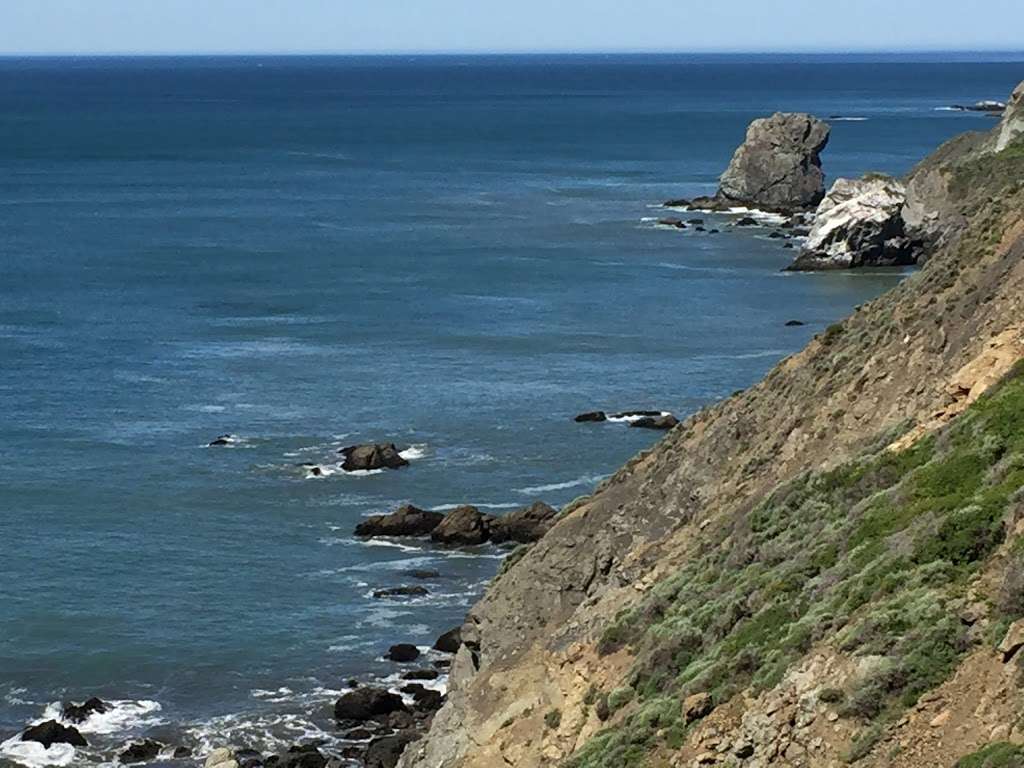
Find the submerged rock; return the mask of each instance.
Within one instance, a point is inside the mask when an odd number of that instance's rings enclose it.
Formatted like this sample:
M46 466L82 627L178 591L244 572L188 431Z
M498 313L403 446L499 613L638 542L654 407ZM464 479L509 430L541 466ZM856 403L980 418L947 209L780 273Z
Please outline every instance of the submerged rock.
M372 516L361 522L355 527L355 535L362 537L385 536L427 536L445 519L445 514L420 509L407 503L391 514Z
M63 743L78 747L87 747L87 742L83 735L74 726L66 726L55 720L49 720L26 729L21 735L21 741L30 741L39 743L48 749L54 744Z
M407 708L400 696L384 689L369 687L363 687L347 693L337 700L334 707L335 718L339 720L360 722L388 715L397 712L408 712Z
M745 141L736 151L728 168L721 177L718 199L732 203L771 211L788 212L812 209L822 200L825 190L820 154L829 141L830 129L826 123L808 114L777 113L771 117L756 120L749 126Z
M434 528L431 534L432 540L441 544L470 546L485 543L489 538L489 516L483 515L476 507L469 505L459 507L448 514L438 526Z
M404 586L400 587L390 588L373 591L373 598L380 599L390 597L416 597L429 595L429 590L421 586Z
M490 541L498 544L507 542L526 543L532 543L543 537L552 526L558 514L557 509L539 501L526 508L514 511L500 517L493 518L489 524Z
M66 703L62 706L61 715L63 720L75 723L81 723L88 719L92 714L101 714L111 710L112 706L97 697L92 697L81 704L70 703Z
M119 754L118 758L121 763L138 763L152 761L158 757L163 745L158 742L147 739L139 742L134 742Z
M345 471L361 471L381 469L396 469L408 466L409 462L401 456L395 444L367 444L345 447L338 452L344 456L342 467Z
M789 268L796 271L807 270L845 269L863 266L888 266L914 263L915 257L911 240L907 237L902 216L907 191L903 183L890 177L875 175L858 180L838 179L818 208L814 226L803 249Z

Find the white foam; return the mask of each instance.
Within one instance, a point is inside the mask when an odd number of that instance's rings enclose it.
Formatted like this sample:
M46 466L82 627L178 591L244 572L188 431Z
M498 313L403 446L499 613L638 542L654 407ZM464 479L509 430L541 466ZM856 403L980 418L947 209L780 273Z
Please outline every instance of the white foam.
M400 452L399 456L408 461L412 461L425 458L427 454L427 448L426 444L414 444L405 450Z
M32 768L41 768L45 766L67 766L73 761L76 753L75 748L68 744L54 744L47 748L36 742L23 742L18 735L0 743L0 756Z
M55 702L48 705L39 721L56 720L75 727L84 734L111 734L136 728L154 726L162 721L155 715L163 709L158 702L149 700L112 700L105 702L111 706L106 712L95 712L90 714L88 718L80 723L65 721L61 716L62 702Z
M533 486L516 489L517 492L526 495L532 495L552 491L563 490L580 486L593 486L607 477L603 475L586 475L574 480L537 486Z
M833 118L829 118L828 122L865 122L870 119L866 117L835 117Z
M627 414L622 416L611 416L607 418L607 421L611 423L624 423L631 424L649 417L644 414ZM670 415L670 412L660 411L659 416L664 417Z
M481 509L513 509L522 506L518 503L475 503L471 505ZM428 511L441 512L451 511L465 505L453 503L430 507Z

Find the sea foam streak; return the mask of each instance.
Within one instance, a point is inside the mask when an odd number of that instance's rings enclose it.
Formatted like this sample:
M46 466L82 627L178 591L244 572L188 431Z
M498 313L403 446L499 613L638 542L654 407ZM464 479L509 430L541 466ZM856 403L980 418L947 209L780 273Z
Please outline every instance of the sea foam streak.
M576 479L559 483L554 483L545 485L525 487L516 489L517 492L525 495L529 495L567 489L582 486L591 486L605 479L606 475L588 475Z

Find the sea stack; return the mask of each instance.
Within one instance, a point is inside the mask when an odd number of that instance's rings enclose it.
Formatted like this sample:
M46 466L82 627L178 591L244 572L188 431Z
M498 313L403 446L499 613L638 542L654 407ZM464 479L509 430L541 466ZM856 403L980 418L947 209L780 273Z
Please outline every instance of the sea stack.
M820 155L829 141L830 129L827 123L808 114L796 113L777 113L770 117L756 120L749 126L744 143L737 149L728 168L722 176L717 198L724 203L783 213L792 213L814 209L824 197L825 187Z

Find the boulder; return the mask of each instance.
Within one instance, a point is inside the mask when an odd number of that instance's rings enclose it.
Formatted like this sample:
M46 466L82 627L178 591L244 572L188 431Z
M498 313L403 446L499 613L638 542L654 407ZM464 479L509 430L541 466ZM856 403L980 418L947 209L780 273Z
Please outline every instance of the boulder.
M456 627L442 634L436 641L433 647L434 649L442 652L454 654L458 651L462 643L461 636L461 627Z
M112 706L96 697L92 697L81 704L70 703L66 703L62 706L61 717L63 720L75 723L81 723L88 719L92 714L101 714L110 710Z
M825 190L820 154L829 141L830 129L826 123L808 114L777 113L771 117L756 120L749 126L744 143L737 149L728 168L721 177L718 198L733 204L780 212L791 212L812 209L822 200Z
M998 650L1003 656L1004 663L1009 662L1024 645L1024 620L1018 620L1011 625L1007 633L999 645Z
M656 416L644 416L630 422L630 428L642 428L658 430L670 430L679 424L678 418L671 414L660 414Z
M205 762L205 768L215 768L215 766L230 766L233 768L239 768L234 759L231 749L221 747L213 750L207 756Z
M325 768L328 761L315 745L297 745L289 748L287 752L281 753L276 761L273 761L275 768Z
M686 224L681 220L677 218L663 218L658 220L658 225L680 229L686 229Z
M592 412L588 412L577 415L574 420L578 423L597 423L604 422L608 419L606 413L602 411L596 411Z
M408 504L402 506L394 512L386 515L378 515L367 518L356 526L354 535L362 537L385 536L427 536L443 521L445 516L441 513L423 510Z
M240 768L260 768L265 764L261 753L252 749L244 748L235 751L234 758Z
M172 755L173 759L184 759L192 757L193 751L190 747L182 745L175 748Z
M132 743L124 750L120 753L118 758L120 762L125 764L132 763L139 763L151 761L158 757L163 745L158 742L148 739L141 741Z
M444 517L444 520L431 532L431 539L438 543L450 545L478 545L487 541L489 537L489 517L482 514L476 507L465 505L457 508Z
M363 722L372 719L388 715L395 712L406 712L407 708L400 696L384 689L369 687L362 687L342 695L336 702L334 708L335 718L339 720Z
M804 321L796 320L790 320L785 323L785 327L800 327L805 325Z
M395 768L403 752L408 745L417 739L417 735L411 732L403 732L395 735L383 737L374 740L367 749L364 758L364 764L366 768Z
M734 226L739 227L755 227L759 226L759 222L753 217L746 216L739 219L735 222Z
M406 643L402 643L391 646L385 656L388 660L399 663L406 663L414 661L420 657L420 650L415 645Z
M381 469L396 469L408 466L409 462L401 456L395 444L367 444L345 447L338 451L345 457L341 468L346 471L361 471Z
M378 590L373 593L373 598L380 599L390 597L412 597L425 596L429 594L429 590L421 586L403 586L399 587Z
M688 209L691 205L691 201L687 199L675 199L664 202L662 207L669 208L677 208Z
M208 447L227 447L235 444L238 440L234 435L226 434L218 437L208 443Z
M700 692L692 695L686 698L683 703L682 710L685 723L689 724L705 717L712 711L714 706L712 698L707 692Z
M490 540L495 543L515 542L520 543L532 543L542 538L553 525L558 514L557 510L542 502L538 501L526 508L514 511L503 516L494 518L489 524Z
M428 689L420 685L418 690L408 692L412 693L416 710L422 713L428 713L435 712L443 706L445 697L439 690Z
M48 749L54 744L63 743L78 747L87 747L87 741L75 727L63 725L55 720L49 720L26 729L21 735L21 741L30 741L39 743Z
M838 179L818 208L815 223L803 248L789 269L795 271L845 269L866 266L886 266L912 264L915 260L915 250L905 230L902 213L906 198L906 188L903 183L890 177L874 175L858 180Z

